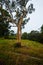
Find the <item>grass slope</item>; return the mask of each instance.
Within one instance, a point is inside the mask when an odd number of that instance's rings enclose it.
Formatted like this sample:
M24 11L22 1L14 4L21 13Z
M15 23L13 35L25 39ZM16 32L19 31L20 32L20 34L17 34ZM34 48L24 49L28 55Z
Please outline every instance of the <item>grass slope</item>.
M21 45L23 46L20 48L15 48L15 44L16 40L11 40L5 39L7 40L3 39L0 39L0 65L43 65L43 44L41 44L37 42L26 40L22 40L21 42L23 43Z

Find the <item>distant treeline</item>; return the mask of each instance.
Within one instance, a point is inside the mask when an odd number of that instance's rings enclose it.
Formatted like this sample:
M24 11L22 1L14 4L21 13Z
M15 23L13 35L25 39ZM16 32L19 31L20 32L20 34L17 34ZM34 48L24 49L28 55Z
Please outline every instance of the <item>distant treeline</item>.
M40 31L33 31L35 30L31 31L30 33L25 32L23 33L22 34L21 38L25 40L27 39L28 40L36 41L42 43L43 43L43 31L38 32ZM16 39L16 35L18 34L14 34L13 30L12 32L8 37L8 39Z
M26 39L36 41L43 43L43 24L40 29L40 33L39 31L34 31L34 30L29 33L25 32L22 34L22 39Z
M37 41L43 43L43 34L38 32L39 31L31 31L30 33L26 33L26 32L22 34L22 39L26 39L34 41Z

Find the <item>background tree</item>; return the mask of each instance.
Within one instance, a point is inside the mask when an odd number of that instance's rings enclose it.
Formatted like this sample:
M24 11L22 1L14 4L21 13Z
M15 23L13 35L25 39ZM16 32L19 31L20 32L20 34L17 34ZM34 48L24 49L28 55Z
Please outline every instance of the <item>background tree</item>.
M28 38L29 40L38 41L39 39L39 31L32 30L29 34L28 32Z
M28 35L27 32L24 32L22 35L22 39L28 39Z
M6 4L5 5L5 7L8 12L9 10L9 12L11 16L11 22L14 22L16 24L17 28L17 40L18 40L17 44L20 45L22 45L19 43L21 43L20 39L21 41L21 29L25 27L23 26L28 22L30 18L26 16L28 15L26 14L31 14L35 9L34 10L32 2L29 6L29 3L27 8L27 3L31 0L1 0L0 2L4 3L2 5ZM12 15L14 11L15 14L13 18L13 15Z
M43 24L41 27L41 32L40 30L41 34L40 32L40 38L39 42L43 43Z
M8 19L3 17L6 16L9 16L10 17L9 13L5 10L0 7L0 37L8 37L9 33L9 27L10 29L9 22L6 20ZM3 16L3 12L4 14L4 16Z
M43 24L41 27L41 33L43 33Z

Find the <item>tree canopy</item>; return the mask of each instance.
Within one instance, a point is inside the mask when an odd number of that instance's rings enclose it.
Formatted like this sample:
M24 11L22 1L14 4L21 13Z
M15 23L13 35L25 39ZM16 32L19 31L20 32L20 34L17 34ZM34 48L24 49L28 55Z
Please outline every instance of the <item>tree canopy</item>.
M23 21L21 27L25 27L24 26L28 21L30 18L31 17L27 18L27 14L31 14L35 9L34 10L32 2L29 6L28 4L28 8L26 7L27 3L31 0L0 0L0 2L3 6L5 3L5 8L10 14L12 19L14 19L14 21L12 21L18 25L18 23L21 17L23 17ZM15 14L13 18L13 15L12 15L14 11Z

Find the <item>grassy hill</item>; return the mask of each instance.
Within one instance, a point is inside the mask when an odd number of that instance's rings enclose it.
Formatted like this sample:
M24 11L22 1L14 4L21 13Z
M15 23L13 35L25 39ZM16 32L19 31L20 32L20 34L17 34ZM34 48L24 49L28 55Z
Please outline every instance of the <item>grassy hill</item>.
M16 40L11 40L5 39L7 40L3 39L0 39L0 65L43 65L43 44L41 44L37 42L26 40L22 40L21 42L23 43L21 45L23 46L19 48L15 48L15 46Z

